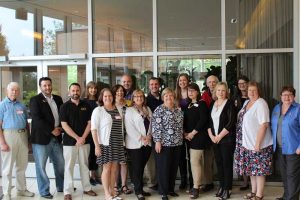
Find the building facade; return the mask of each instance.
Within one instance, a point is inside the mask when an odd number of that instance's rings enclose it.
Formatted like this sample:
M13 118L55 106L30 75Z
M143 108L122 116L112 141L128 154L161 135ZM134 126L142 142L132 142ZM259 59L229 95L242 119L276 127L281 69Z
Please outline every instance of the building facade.
M0 99L4 98L7 84L11 81L18 81L22 88L22 101L27 104L31 96L38 94L38 78L49 75L53 80L54 92L66 99L68 86L71 82L79 82L83 87L88 81L93 80L105 85L112 85L117 84L124 73L133 74L135 85L147 92L147 81L153 76L161 77L165 86L174 87L178 73L188 73L190 77L202 87L207 74L212 73L218 74L222 80L227 81L233 92L236 79L241 74L246 75L252 80L256 80L261 84L264 96L271 108L279 100L279 91L283 85L293 85L299 92L299 59L300 35L299 16L300 4L298 0L167 0L45 0L29 0L25 1L12 0L0 2Z

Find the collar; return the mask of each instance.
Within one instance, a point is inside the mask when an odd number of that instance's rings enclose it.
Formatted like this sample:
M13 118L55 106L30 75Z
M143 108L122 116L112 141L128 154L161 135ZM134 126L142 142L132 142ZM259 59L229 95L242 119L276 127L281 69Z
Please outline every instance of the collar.
M13 101L6 96L6 97L3 101L3 102L14 103L18 103L19 101L17 99Z
M47 98L52 100L53 98L53 97L52 93L50 97L47 97L44 93L40 93L45 97L46 100Z

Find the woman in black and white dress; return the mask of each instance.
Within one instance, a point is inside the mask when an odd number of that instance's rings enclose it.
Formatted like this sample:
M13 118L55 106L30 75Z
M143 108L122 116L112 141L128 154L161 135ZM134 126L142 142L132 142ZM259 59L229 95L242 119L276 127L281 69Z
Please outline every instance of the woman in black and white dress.
M93 138L95 145L95 154L97 157L97 163L103 167L102 175L101 177L105 194L105 199L108 200L114 199L115 200L120 200L121 198L117 196L115 189L114 191L116 171L118 168L118 163L125 162L125 153L123 145L124 141L123 134L123 122L122 111L115 106L115 102L111 90L107 88L103 88L105 89L101 90L98 102L100 107L95 108L92 114L91 121L91 129Z

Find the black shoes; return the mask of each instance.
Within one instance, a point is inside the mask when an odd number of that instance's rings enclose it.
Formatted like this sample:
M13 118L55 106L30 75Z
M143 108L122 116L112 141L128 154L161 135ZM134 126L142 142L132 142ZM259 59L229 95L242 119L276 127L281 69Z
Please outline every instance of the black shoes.
M156 191L158 190L158 184L157 184L155 185L154 185L150 187L149 188Z
M178 197L179 195L173 191L174 192L169 192L169 195L173 197Z
M250 189L249 188L249 184L245 185L247 186L242 186L239 188L241 192L242 191Z
M95 185L100 184L101 186L102 183L96 178L97 179L91 178L90 179L90 184L94 186L97 186Z
M217 197L221 197L223 195L224 189L223 188L219 188L216 194L214 195Z
M219 197L219 200L225 200L229 199L231 195L231 191L229 190L224 190L222 196Z
M187 185L187 181L186 180L182 180L180 185L179 188L179 189L184 190L182 189L186 189Z
M151 193L143 191L142 190L142 195L146 197L147 196L151 196Z
M50 194L42 195L40 196L47 199L53 199L53 195L49 193Z
M167 195L162 195L161 198L163 200L169 200Z
M145 200L145 198L143 194L140 194L136 195L138 200Z

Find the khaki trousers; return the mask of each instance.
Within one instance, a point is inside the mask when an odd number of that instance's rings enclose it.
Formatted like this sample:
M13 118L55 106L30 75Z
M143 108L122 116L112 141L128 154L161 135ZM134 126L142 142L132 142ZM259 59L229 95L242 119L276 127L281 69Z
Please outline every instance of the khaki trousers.
M7 144L9 147L9 152L1 152L2 164L2 179L3 195L11 195L12 177L12 171L15 163L16 175L16 189L21 191L25 191L26 187L25 172L27 167L28 161L28 136L26 131L22 132L18 132L18 130L10 129L3 130L3 135Z
M72 194L74 191L74 184L73 180L74 168L76 160L78 159L79 167L80 171L81 181L82 187L84 191L88 191L92 189L89 179L88 157L89 156L90 146L89 144L85 144L79 147L75 146L63 146L63 154L65 161L64 183L64 194Z
M194 188L199 188L199 187L201 184L203 178L204 170L204 150L200 150L190 149L190 161L192 173L193 179Z

